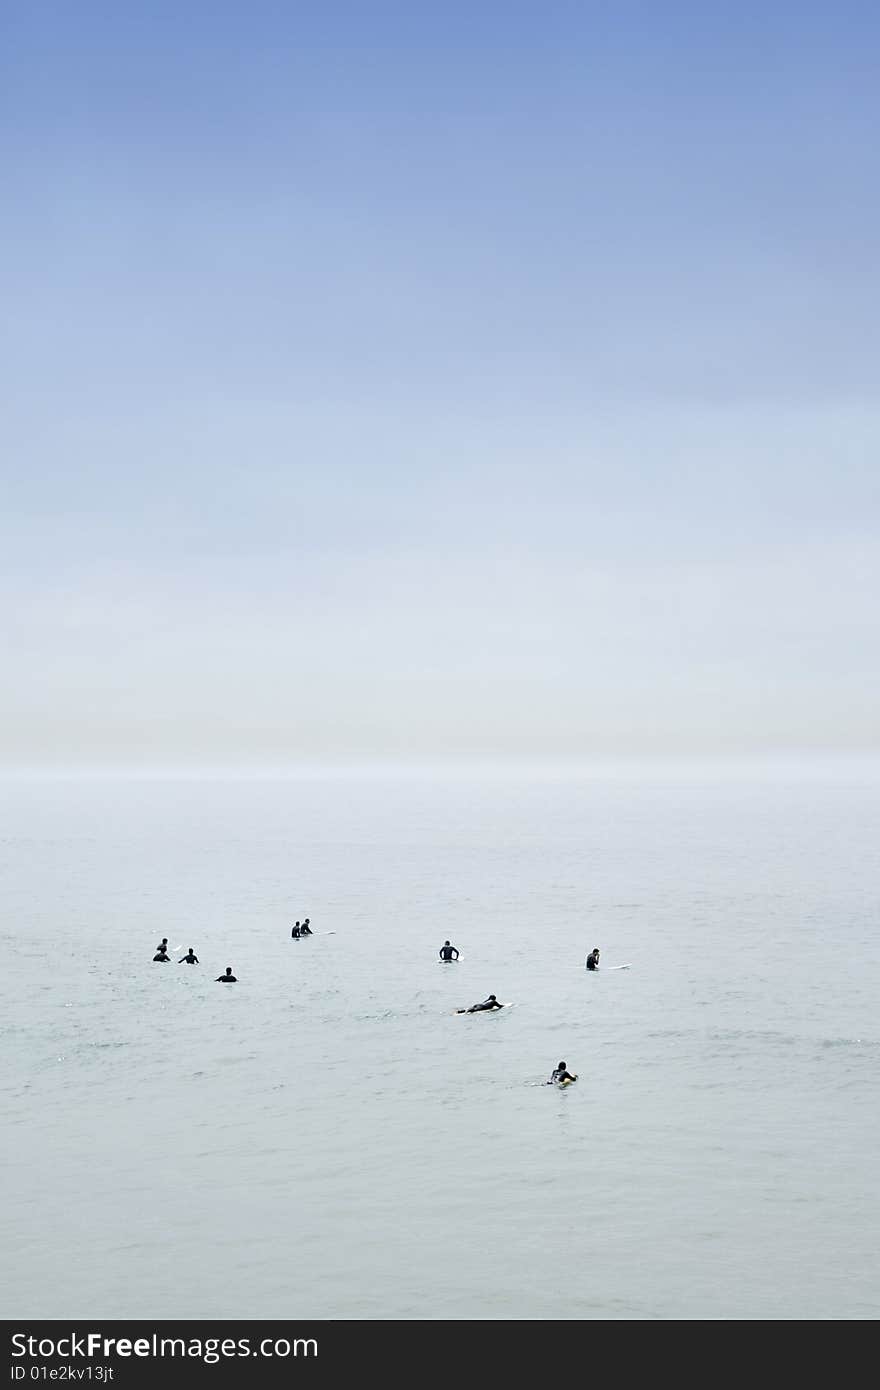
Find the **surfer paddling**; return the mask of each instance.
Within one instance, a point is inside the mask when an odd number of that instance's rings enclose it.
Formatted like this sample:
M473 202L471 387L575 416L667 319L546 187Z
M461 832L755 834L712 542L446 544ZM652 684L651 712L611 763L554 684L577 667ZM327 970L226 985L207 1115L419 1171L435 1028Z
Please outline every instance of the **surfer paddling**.
M491 994L488 998L481 1003L473 1005L467 1009L460 1009L455 1012L459 1013L473 1013L481 1011L489 1011L502 1008L504 1005L498 1002L495 995Z

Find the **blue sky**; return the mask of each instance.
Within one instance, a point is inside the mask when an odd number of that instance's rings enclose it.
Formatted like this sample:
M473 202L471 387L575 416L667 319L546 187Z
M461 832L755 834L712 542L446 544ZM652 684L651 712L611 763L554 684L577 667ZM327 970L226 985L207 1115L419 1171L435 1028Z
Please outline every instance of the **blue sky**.
M878 14L861 5L533 4L35 4L7 6L2 57L4 497L0 534L8 575L2 606L9 674L0 693L4 758L13 761L242 761L431 756L556 756L878 746L877 557Z

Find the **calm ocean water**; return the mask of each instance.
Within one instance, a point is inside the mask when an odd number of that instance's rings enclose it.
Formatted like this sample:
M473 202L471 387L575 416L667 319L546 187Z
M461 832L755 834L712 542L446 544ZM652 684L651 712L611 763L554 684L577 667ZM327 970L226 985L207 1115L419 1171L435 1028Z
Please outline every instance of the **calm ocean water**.
M6 1144L0 1306L5 1317L242 1317L554 1319L875 1318L880 1312L878 1277L880 775L856 764L723 770L607 770L584 774L312 775L284 779L8 778L0 784L3 914L2 1103ZM457 1017L453 1011L493 992L518 1006L495 1016ZM581 1077L563 1093L539 1085L561 1057ZM583 958L597 944L605 965L632 962L631 970L586 975ZM448 935L463 953L458 966L439 966L436 951ZM308 914L318 936L291 943L291 921ZM168 935L175 964L152 964L154 945ZM227 989L213 980L230 963L241 983ZM202 966L175 963L192 944Z

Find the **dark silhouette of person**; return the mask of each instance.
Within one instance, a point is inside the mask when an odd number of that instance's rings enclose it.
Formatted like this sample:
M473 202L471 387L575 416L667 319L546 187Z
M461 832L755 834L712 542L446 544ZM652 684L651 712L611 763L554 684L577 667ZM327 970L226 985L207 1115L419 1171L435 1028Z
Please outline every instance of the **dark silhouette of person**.
M306 918L300 928L300 935L309 935L313 934L309 924L311 919Z
M233 975L231 966L227 966L225 974L217 978L216 982L231 983L237 982L237 978Z
M586 960L586 969L592 971L599 969L599 948L594 948L588 956Z
M459 953L457 948L453 947L447 939L439 953L441 960L448 962L458 959Z
M157 954L167 953L168 949L168 938L163 938L160 944L155 949Z
M154 962L169 962L170 958L165 950L158 950L153 959Z
M568 1073L565 1061L560 1061L553 1072L550 1081L545 1084L557 1084L563 1081L575 1081L578 1076Z
M198 958L195 954L192 947L189 947L187 954L177 963L181 963L185 962L190 964L199 963Z
M480 1011L489 1011L504 1007L497 999L495 995L491 994L486 1000L467 1009L458 1010L459 1013L472 1013Z
M299 939L301 935L301 926L299 921L297 921L294 926L291 930L291 935L292 939Z

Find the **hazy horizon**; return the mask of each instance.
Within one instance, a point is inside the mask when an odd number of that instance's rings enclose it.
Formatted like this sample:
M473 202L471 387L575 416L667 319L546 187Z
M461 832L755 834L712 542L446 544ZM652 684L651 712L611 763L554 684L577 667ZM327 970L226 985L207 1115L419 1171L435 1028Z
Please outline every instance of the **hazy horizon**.
M17 10L3 56L5 412L0 766L193 765L745 756L880 751L877 333L876 65L880 17L862 5L744 5L728 16L695 5L453 4L428 13L397 4L155 6L146 14L87 2Z
M545 783L615 783L664 786L741 782L767 786L815 782L875 785L880 779L880 752L781 752L777 751L747 755L609 756L602 758L479 758L316 760L261 762L137 762L0 764L1 784L105 781L110 782L287 782L303 784L420 782L435 784L459 782L487 785L497 781L527 785Z

